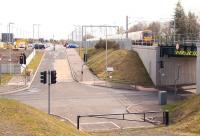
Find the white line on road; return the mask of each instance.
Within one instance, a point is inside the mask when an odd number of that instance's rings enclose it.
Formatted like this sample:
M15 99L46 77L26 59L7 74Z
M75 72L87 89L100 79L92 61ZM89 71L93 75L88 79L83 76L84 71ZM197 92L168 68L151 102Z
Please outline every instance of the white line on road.
M93 122L89 123L79 123L82 125L86 125L95 124L93 125L97 124L95 125L102 124L112 124L118 128L120 128L118 125L113 122Z

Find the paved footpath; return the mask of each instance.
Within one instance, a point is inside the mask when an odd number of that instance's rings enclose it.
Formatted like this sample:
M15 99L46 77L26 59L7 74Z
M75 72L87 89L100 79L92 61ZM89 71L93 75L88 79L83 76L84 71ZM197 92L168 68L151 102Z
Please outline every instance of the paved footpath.
M82 83L86 85L90 85L106 87L112 88L125 89L132 90L133 88L132 86L124 84L116 83L111 83L104 81L106 80L101 80L99 79L94 75L93 74L86 65L85 66L83 61L76 50L74 49L67 48L66 50L67 54L68 61L70 65L73 76L79 83ZM82 72L83 70L83 74Z
M68 58L68 60L72 69L74 73L75 79L76 77L76 80L80 81L84 81L90 83L88 82L93 82L94 80L96 81L98 80L91 72L85 64L84 66L84 63L82 59L80 57L77 51L74 49L67 48L66 50ZM83 71L83 75L82 73L81 71Z

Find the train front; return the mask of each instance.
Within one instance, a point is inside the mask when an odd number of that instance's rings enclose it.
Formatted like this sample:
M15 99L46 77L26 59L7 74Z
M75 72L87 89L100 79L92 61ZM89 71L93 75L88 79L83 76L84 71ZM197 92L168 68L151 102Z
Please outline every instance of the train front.
M153 34L151 30L144 30L143 33L143 45L150 45L148 46L153 45Z

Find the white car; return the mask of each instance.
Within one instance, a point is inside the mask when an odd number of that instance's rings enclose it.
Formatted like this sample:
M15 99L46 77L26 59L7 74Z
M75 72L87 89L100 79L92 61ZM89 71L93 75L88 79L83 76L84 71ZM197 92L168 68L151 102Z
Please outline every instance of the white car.
M20 43L19 48L25 48L27 46L25 44L21 44Z

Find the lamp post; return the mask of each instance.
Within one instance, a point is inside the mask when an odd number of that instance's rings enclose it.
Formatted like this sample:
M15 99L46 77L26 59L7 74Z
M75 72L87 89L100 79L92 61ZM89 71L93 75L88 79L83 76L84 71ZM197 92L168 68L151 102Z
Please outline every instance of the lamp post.
M35 27L37 24L33 24L33 39L34 39Z
M10 26L14 24L15 23L11 23L11 21L8 25L9 29L8 36L8 45L11 41L12 44L11 40L10 27ZM9 60L10 64L9 62L10 66L9 65L10 69L9 73L11 74L11 60L12 62L11 53L11 47L9 47Z
M126 37L128 40L128 24L129 24L128 20L128 16L126 16Z
M39 40L39 30L40 24L33 24L33 40L35 37L35 26L37 26L38 38L38 42Z
M105 27L106 40L106 59L105 57L106 61L106 68L105 66L106 70L106 80L108 75L107 72L108 74L107 69L108 65L107 54L108 56L107 51L107 47L108 49L107 44L107 27Z
M38 25L38 41L40 37L40 24L36 24Z
M110 28L117 28L119 31L119 26L105 25L84 25L83 27L82 25L82 47L83 45L83 37L84 31L83 33L84 29L83 28L85 28L85 36L86 34L86 28L94 28L92 27L101 28L105 28L106 32L105 31L106 35L105 33L106 37L106 55L105 59L107 60L105 60L106 62L105 66L106 70L105 68L106 72L106 79L107 77L107 66L108 68L107 64L108 66L107 55L107 47L108 49L107 45L108 47L107 43L108 45L107 40L107 29ZM87 61L87 44L86 42L85 49L85 57Z

